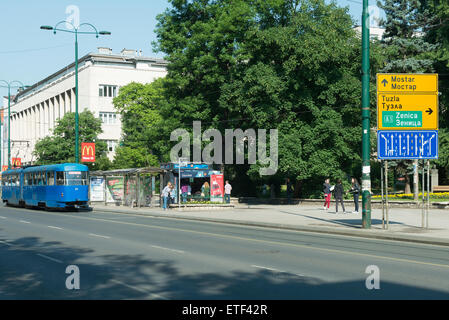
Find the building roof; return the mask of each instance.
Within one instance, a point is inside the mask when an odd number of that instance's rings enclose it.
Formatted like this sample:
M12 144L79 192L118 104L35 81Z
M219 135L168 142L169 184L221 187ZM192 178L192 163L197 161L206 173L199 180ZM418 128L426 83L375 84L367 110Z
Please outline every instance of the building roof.
M134 56L118 54L94 53L89 53L79 59L78 62L79 66L83 63L88 61L97 62L113 63L134 64L138 62L142 62L149 63L153 66L160 67L165 67L168 65L168 61L160 58L156 58L140 56L136 55ZM50 82L62 74L70 72L75 68L75 62L74 62L54 73L40 81L25 89L17 93L12 100L16 102L20 97L25 96L34 91L38 88Z

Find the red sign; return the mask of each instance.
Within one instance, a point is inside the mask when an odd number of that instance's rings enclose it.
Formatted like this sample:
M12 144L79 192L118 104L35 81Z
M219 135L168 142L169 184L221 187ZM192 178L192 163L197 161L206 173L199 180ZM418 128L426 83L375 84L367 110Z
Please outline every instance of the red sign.
M223 174L219 174L217 175L212 175L210 176L211 180L211 199L214 200L219 200L223 197L224 193L224 178Z
M22 166L21 163L21 158L12 158L12 162L11 164L13 168L20 168Z
M2 172L5 171L9 170L8 169L8 167L9 166L6 165L2 166Z
M95 162L95 143L82 143L81 146L81 161L84 162Z

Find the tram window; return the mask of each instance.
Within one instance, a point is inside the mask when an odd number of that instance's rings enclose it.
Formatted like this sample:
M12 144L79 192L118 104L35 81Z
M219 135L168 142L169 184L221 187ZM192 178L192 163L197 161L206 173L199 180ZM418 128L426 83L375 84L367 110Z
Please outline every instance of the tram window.
M55 184L54 181L54 172L50 171L52 172L47 172L47 183L50 187L51 186Z
M83 171L68 171L70 172L66 172L66 184L69 185L87 185L87 172Z
M46 172L41 172L41 175L42 185L46 185L47 183L46 176Z
M59 185L64 185L64 172L56 172L56 184Z

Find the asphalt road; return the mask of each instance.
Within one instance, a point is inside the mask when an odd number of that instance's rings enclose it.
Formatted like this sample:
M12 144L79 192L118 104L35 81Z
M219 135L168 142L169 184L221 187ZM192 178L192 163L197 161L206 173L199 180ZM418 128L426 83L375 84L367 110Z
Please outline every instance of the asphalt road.
M449 247L301 232L210 223L105 212L51 212L5 207L0 208L0 299L239 299L449 299ZM70 290L66 288L66 267L76 265L80 272L80 289ZM367 290L366 285L367 267L373 265L378 268L380 289Z

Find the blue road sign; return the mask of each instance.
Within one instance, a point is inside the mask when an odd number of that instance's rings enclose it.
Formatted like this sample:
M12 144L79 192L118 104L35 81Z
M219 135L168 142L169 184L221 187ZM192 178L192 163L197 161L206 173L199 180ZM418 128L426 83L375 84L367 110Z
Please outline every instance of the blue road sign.
M378 141L377 145L378 155L378 159L384 160L405 159L438 159L438 130L433 130L399 131L389 131L379 130L377 135Z

